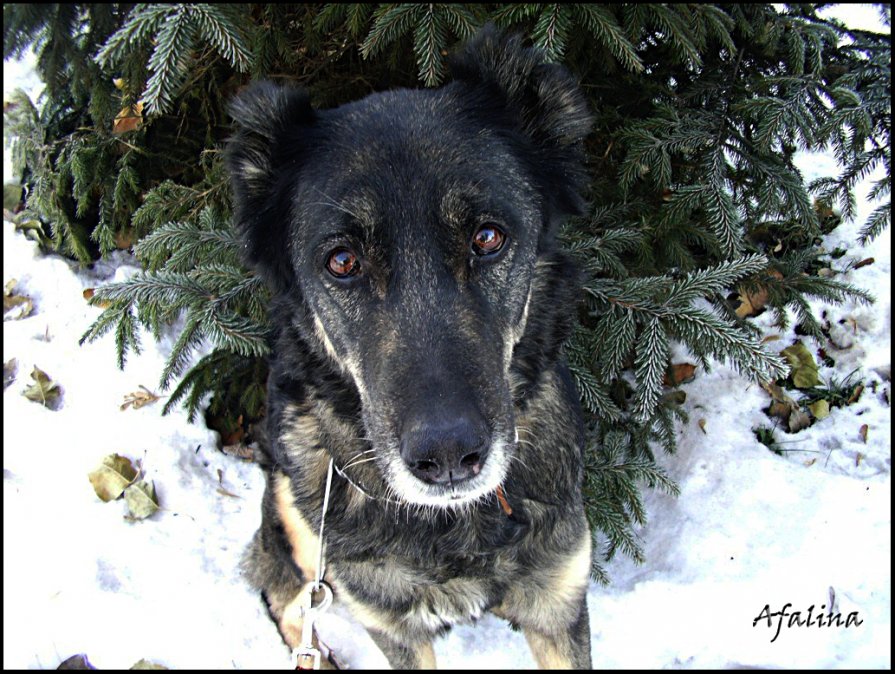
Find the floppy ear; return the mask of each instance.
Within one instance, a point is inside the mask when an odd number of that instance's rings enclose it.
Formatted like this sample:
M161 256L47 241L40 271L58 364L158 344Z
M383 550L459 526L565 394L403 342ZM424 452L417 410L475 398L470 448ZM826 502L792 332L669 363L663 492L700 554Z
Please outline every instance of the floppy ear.
M251 85L234 99L230 107L236 131L229 141L226 150L226 160L234 195L234 223L245 243L246 262L258 270L275 291L288 287L293 277L289 253L288 232L292 214L291 195L309 140L309 130L315 119L306 90L278 86L268 82L259 82ZM279 170L288 165L290 170Z
M586 101L573 76L562 66L546 63L539 49L523 47L520 36L504 34L489 23L485 25L473 40L451 59L451 69L455 80L463 82L475 92L478 99L493 97L521 134L534 146L540 170L539 177L546 180L545 193L552 196L554 207L562 214L582 214L585 206L580 194L588 182L583 166L583 141L592 125L592 117Z

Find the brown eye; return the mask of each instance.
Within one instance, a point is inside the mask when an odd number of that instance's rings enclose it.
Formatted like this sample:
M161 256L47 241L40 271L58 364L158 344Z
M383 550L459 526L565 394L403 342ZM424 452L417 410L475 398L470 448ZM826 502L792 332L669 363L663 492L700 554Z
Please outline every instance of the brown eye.
M482 256L496 254L503 246L506 238L503 232L495 226L491 225L485 225L477 230L472 240L472 250L478 255Z
M344 248L339 248L332 251L329 256L326 266L328 271L336 278L345 278L356 274L359 270L360 265L357 256L351 250Z

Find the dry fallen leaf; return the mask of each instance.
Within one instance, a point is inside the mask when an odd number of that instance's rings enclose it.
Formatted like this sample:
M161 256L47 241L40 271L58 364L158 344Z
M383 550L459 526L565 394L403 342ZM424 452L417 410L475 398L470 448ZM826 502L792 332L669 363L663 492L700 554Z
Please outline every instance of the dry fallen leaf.
M689 363L677 363L669 366L664 376L663 385L668 386L677 386L683 383L690 383L695 377L696 366Z
M707 434L706 427L706 419L702 418L698 420L698 425L704 434Z
M741 318L757 315L763 311L768 300L769 295L768 291L765 287L761 286L754 292L749 293L742 285L739 289L739 294L740 304L735 310L736 315ZM776 270L769 270L768 273L771 277L778 279L783 279L783 274Z
M105 456L100 467L87 475L98 497L105 502L117 499L138 477L138 472L128 458L116 454Z
M800 409L798 404L787 395L781 387L772 381L762 383L762 387L772 396L772 402L767 411L768 415L778 418L787 423L788 428L790 432L796 432L810 426L810 417Z
M133 670L168 670L169 668L159 664L150 661L143 658L128 669Z
M854 265L853 269L859 269L859 268L873 264L876 260L872 257L868 257L858 262Z
M861 461L864 457L864 456L861 452L857 452L856 454L855 461L855 466L859 468Z
M3 364L3 389L7 388L15 379L17 368L17 360L13 358Z
M139 129L143 121L142 113L143 109L143 103L139 102L134 105L125 107L117 114L113 123L113 128L112 132L115 134L120 134Z
M71 669L76 670L95 670L96 668L90 663L85 654L80 654L69 657L58 665L57 670L67 670Z
M816 458L811 458L803 462L806 467L809 467L811 466L816 462Z
M27 398L35 402L39 402L50 409L54 409L61 391L58 385L50 379L46 373L35 366L31 374L31 378L35 380L35 384L28 386L22 394Z
M148 518L152 515L159 509L159 505L154 485L154 482L143 480L126 489L124 493L129 511L129 515L125 517L130 520L136 520Z
M852 394L848 399L847 404L852 404L857 401L860 397L864 389L864 384L858 384L855 388Z
M808 405L808 407L815 419L820 420L829 416L830 410L829 402L823 398Z
M868 428L868 424L862 424L859 430L859 435L864 443L865 445L867 442Z
M121 250L128 250L133 246L137 239L137 232L135 228L129 227L122 227L124 228L117 230L114 236L114 240L117 248Z
M4 316L4 320L17 320L25 318L31 314L33 310L33 304L30 298L26 296L13 294L13 291L17 283L16 279L12 279L5 285L3 298Z
M231 445L223 445L222 450L224 454L248 461L254 461L254 450L243 442L239 442Z
M789 415L788 425L790 432L794 433L810 426L811 422L809 415L800 409L796 409Z
M111 302L107 300L93 300L96 290L95 288L85 288L82 293L84 299L90 301L91 306L96 306L102 308L106 308L110 306Z
M120 406L120 410L124 412L130 405L135 409L139 409L144 406L155 402L161 398L142 385L139 385L142 390L129 393L124 396L124 403Z
M768 343L774 341L780 340L782 338L781 335L774 333L776 334L770 334L764 337L761 341L762 344Z
M792 381L795 386L800 389L807 389L821 384L818 374L818 367L811 353L801 341L797 341L792 345L780 351L780 355L786 358L790 365Z

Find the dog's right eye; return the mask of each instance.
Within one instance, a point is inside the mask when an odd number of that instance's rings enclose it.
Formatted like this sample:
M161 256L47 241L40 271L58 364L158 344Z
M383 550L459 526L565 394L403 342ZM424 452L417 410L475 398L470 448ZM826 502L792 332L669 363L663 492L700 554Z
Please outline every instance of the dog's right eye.
M326 265L326 267L330 274L337 278L346 278L354 275L359 271L360 265L356 254L347 248L337 248L330 253Z

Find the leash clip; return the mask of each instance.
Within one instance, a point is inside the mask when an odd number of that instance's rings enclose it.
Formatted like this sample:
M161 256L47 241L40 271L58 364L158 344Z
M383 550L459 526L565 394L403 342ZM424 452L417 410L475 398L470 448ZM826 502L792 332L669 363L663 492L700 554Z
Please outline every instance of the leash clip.
M307 607L303 609L303 619L301 644L291 652L297 670L306 670L310 669L319 670L321 666L321 652L314 644L314 623L318 616L327 610L332 603L333 595L330 585L324 581L311 581L305 585L300 594L307 595ZM314 593L323 591L323 596L318 605L314 606Z

